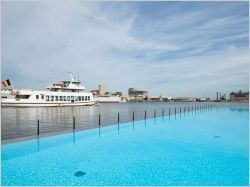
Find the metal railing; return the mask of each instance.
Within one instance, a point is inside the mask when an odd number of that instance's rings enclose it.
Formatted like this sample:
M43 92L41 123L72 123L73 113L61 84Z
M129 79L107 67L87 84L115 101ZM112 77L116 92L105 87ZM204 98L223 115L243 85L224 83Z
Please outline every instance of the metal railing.
M179 111L180 117L182 113L184 114L192 112L192 113L195 112L195 113L199 111L207 111L213 108L215 106L212 104L208 104L206 105L202 105L196 106L198 105L192 106L187 106L181 107L180 106ZM177 107L174 108L174 112L171 112L171 108L169 106L168 110L168 114L166 115L165 116L165 111L164 107L161 111L161 117L167 116L171 117L173 114L176 120L176 115L178 114L177 109ZM98 119L98 125L91 125L92 128L98 127L101 128L101 115L99 112ZM36 132L37 137L39 137L41 136L40 129L40 121L38 118L37 123L37 134ZM72 130L75 131L76 131L76 120L75 116L73 116L72 123ZM120 122L120 112L118 112L117 115L117 123L119 126ZM147 110L145 110L144 113L144 120L151 119L153 119L151 118L147 118ZM135 111L133 111L132 114L132 120L134 123L135 119ZM157 117L157 110L155 109L153 114L153 118ZM160 117L159 115L158 117Z

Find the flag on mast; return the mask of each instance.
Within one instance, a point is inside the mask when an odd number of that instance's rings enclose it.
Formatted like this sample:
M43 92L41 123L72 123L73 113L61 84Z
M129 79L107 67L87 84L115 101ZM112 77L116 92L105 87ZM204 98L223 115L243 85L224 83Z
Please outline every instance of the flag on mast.
M7 87L11 85L10 81L9 80L8 78L7 80L3 81L2 80L2 85L5 87Z

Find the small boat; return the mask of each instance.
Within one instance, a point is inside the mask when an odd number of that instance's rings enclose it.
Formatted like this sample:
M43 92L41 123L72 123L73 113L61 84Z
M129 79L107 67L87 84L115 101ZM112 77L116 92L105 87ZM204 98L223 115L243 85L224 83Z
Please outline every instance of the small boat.
M1 89L1 104L4 108L5 106L9 107L32 107L55 106L75 106L92 105L96 104L93 94L89 92L85 92L85 87L81 85L81 81L75 79L71 72L71 81L62 81L58 83L53 84L47 88L48 89L44 91L40 91L25 89Z

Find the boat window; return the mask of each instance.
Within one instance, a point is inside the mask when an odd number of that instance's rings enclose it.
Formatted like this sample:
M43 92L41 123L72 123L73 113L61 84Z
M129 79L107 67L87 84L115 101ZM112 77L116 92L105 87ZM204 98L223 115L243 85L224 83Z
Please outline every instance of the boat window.
M88 96L88 100L90 100L90 96Z
M19 99L29 99L30 95L16 95L16 97L14 98Z
M41 99L44 99L44 95L41 95Z
M84 101L84 96L82 96L82 101Z
M7 96L3 96L0 98L7 98Z
M55 96L55 101L58 101L58 96Z
M70 96L67 96L67 100L70 101Z
M39 95L36 95L36 99L39 99Z
M46 101L49 101L49 97L50 96L46 95Z
M67 100L66 96L63 96L65 102L66 100L67 102Z
M63 96L60 96L60 101L63 101Z
M50 101L54 101L54 96L50 96Z
M71 101L74 101L74 96L71 96Z
M76 95L75 97L75 101L78 101L78 97Z
M78 100L81 101L81 96L78 96Z
M87 96L85 96L85 101L87 101Z

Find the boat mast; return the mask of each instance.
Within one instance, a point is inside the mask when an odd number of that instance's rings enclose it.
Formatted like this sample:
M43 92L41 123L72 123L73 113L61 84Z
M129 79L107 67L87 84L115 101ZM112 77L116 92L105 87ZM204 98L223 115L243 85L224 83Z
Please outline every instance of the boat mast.
M75 79L72 73L73 72L67 72L69 73L71 78L71 82L74 82Z

